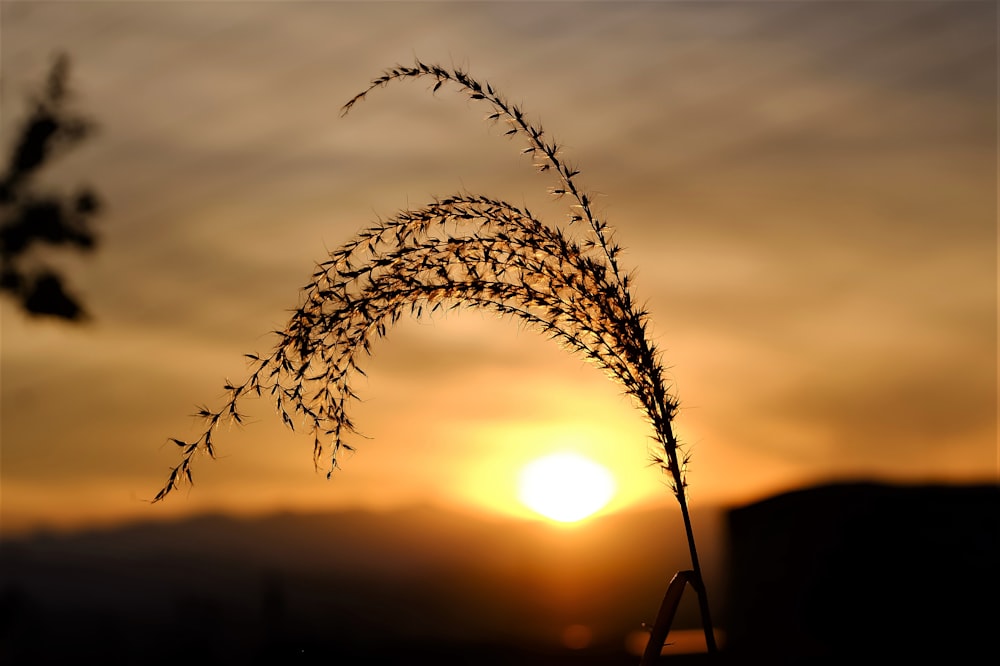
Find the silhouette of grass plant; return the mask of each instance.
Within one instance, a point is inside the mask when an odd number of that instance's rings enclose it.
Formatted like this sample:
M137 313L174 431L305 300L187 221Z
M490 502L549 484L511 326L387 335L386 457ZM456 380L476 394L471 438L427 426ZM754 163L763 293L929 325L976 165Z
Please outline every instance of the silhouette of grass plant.
M319 264L303 291L302 303L294 312L269 355L246 354L252 364L248 378L240 384L225 383L227 398L220 409L197 408L206 427L195 441L173 439L182 457L153 501L160 501L181 484L192 482L192 461L200 452L215 457L214 433L223 422L243 422L239 403L248 396L269 396L285 424L293 430L303 425L312 436L314 464L326 459L328 477L337 469L340 452L353 450L357 430L349 415L350 402L357 398L352 386L374 341L404 314L418 316L444 308L477 307L522 320L608 372L640 406L663 453L655 458L666 474L682 512L693 570L687 578L698 593L708 649L715 652L714 636L687 503L685 472L687 458L671 426L679 405L665 383L661 355L648 335L649 314L634 301L630 276L619 266L620 249L607 222L595 213L591 197L576 183L580 171L562 157L560 146L495 89L460 70L417 62L412 66L391 67L342 107L344 116L373 91L401 79L432 79L434 93L447 84L491 108L487 119L506 124L505 134L527 140L523 152L532 158L538 170L554 175L553 197L569 199L570 211L567 228L545 224L527 209L484 196L462 193L438 199L423 207L404 211L365 229Z

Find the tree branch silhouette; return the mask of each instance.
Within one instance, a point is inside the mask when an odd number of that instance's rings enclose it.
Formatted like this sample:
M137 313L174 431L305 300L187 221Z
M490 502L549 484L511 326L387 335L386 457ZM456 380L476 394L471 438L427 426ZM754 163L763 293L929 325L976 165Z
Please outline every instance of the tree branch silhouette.
M59 54L52 65L45 84L31 101L32 109L21 127L0 180L0 291L17 302L25 313L32 316L45 316L76 322L86 319L87 314L82 304L67 288L63 276L42 262L39 256L43 247L64 248L88 253L96 247L97 240L92 221L101 208L99 197L88 187L84 186L71 193L54 193L41 189L37 183L39 172L56 158L65 153L93 134L95 126L91 120L68 109L70 93L67 87L70 61L66 54Z

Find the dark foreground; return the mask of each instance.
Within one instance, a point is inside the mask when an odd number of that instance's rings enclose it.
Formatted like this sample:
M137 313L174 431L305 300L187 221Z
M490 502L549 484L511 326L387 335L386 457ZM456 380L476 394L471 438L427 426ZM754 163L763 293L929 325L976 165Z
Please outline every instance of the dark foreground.
M169 525L141 525L98 533L38 537L0 544L0 664L282 664L519 665L637 666L639 652L631 641L658 606L669 576L686 562L669 517L626 514L575 532L555 532L542 525L489 522L420 509L390 514L281 515L252 521L212 516ZM733 664L818 665L850 663L1000 663L997 643L1000 546L1000 492L997 487L899 487L855 484L806 489L728 512L722 539L704 541L715 620L726 630L726 648L720 655L677 655L661 658L662 664ZM562 645L565 627L580 625L593 635L577 650ZM676 627L697 627L697 604L686 594ZM663 521L662 540L650 540L650 520ZM705 515L696 525L713 525Z

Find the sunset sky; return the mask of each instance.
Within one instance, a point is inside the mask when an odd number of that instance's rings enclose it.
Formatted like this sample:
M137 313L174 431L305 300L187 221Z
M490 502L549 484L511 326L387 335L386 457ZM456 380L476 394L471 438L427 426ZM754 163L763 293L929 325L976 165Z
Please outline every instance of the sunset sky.
M74 108L97 121L101 131L43 174L52 190L91 185L107 205L99 220L100 245L92 257L51 254L93 316L82 326L27 318L7 300L2 303L2 506L3 534L219 510L246 512L431 503L463 510L517 513L515 475L530 460L559 450L581 452L613 470L620 490L609 509L673 501L650 457L648 431L641 414L602 373L521 325L475 310L400 324L375 348L354 420L368 437L331 482L312 469L310 438L287 432L266 402L253 403L253 423L220 435L218 461L198 460L195 487L150 506L177 452L167 438L196 435L195 404L218 404L225 379L243 379L244 353L268 351L318 261L376 219L465 189L527 206L552 224L563 224L566 207L547 198L551 180L519 155L522 144L482 120L489 110L444 87L432 96L427 82L404 82L377 92L343 119L339 107L388 66L420 60L464 68L497 87L558 139L619 236L682 407L676 427L691 451L690 492L694 505L743 502L816 481L858 478L916 482L997 480L997 12L995 2L480 3L198 2L3 2L0 6L0 133L5 155L57 51L69 54Z

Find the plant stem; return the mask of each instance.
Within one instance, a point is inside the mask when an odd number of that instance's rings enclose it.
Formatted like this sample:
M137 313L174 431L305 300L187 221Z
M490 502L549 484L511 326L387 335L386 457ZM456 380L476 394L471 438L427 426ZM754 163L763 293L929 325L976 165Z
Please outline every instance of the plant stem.
M693 571L686 570L677 572L671 580L660 607L650 633L650 638L646 645L639 666L654 666L659 659L662 649L665 644L684 590L685 585L691 583L693 578Z
M706 590L698 556L692 525L680 468L676 455L669 455L669 467L677 485L676 496L679 503L690 553L694 578L692 584L698 595L699 605L705 637L707 650L710 654L718 651L715 639Z

